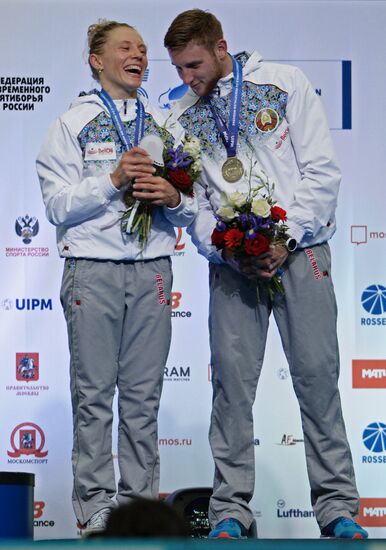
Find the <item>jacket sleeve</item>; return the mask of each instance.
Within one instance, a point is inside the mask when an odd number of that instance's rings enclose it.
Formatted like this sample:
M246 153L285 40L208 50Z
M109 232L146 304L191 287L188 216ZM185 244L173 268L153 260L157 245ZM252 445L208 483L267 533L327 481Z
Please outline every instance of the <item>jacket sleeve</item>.
M164 214L170 223L176 227L185 227L192 223L196 215L198 210L198 206L196 194L192 197L182 193L180 193L181 201L179 205L174 208L164 207Z
M287 113L290 135L301 177L301 183L295 188L294 198L288 209L288 223L290 234L300 242L304 239L311 238L323 229L328 227L334 219L341 176L336 160L327 120L320 100L313 88L300 69L296 69L294 91L288 102Z
M57 119L51 126L37 159L37 169L47 216L50 222L55 225L73 226L81 223L104 212L111 199L120 193L112 184L109 174L105 174L100 176L83 178L83 163L82 152L76 136L72 134L68 127L61 119Z
M198 202L198 212L192 224L187 229L188 234L190 235L194 244L197 248L198 252L213 263L224 263L221 254L211 242L211 235L216 224L216 220L214 216L213 210L208 197L206 189L202 183L199 180L195 185L195 192Z

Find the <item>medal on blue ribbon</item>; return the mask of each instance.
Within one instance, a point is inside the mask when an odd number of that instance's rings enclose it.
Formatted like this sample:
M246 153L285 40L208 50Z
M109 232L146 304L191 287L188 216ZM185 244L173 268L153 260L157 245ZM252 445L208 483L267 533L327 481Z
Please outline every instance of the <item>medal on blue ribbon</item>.
M131 149L132 145L130 143L129 137L114 102L108 93L103 89L99 92L99 96L106 107L109 113L123 145L127 151ZM144 127L145 111L142 102L137 98L136 102L137 112L135 129L134 140L134 146L138 146L144 132Z
M128 135L119 113L114 102L109 94L103 89L99 92L99 96L107 109L110 115L114 125L118 133L120 139L126 151L130 150L132 146ZM134 146L138 146L138 145L142 138L144 133L144 127L145 111L142 103L137 97L136 104L137 110L134 135ZM128 218L125 231L128 235L131 233L132 224L137 210L140 204L139 200L135 200L132 207L129 218Z
M242 84L242 67L232 56L233 72L234 76L228 126L217 112L210 97L205 98L211 110L221 137L227 152L227 159L224 163L221 170L224 179L229 183L234 183L240 180L244 173L244 168L241 160L237 158L236 154L239 126L239 120L241 100Z

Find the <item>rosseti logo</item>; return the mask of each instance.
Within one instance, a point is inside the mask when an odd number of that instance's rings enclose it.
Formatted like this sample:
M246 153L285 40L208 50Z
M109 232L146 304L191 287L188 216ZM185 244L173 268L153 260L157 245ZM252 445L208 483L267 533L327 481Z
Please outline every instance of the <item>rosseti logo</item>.
M386 360L352 360L352 366L353 388L373 388L375 389L386 388Z
M366 288L363 292L361 298L361 302L364 309L369 313L373 315L381 315L386 313L386 287L377 283Z
M362 436L363 442L367 449L375 453L381 453L386 451L386 424L379 422L375 422L368 425L365 429Z

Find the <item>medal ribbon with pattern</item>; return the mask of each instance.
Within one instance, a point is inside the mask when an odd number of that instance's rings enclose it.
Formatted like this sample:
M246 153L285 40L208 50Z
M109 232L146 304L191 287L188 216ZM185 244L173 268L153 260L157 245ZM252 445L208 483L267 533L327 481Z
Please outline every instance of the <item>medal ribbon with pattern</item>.
M232 55L233 72L234 76L232 90L228 127L218 113L209 96L205 98L211 110L219 132L227 152L227 159L222 168L222 172L224 179L230 183L236 182L242 177L244 170L242 163L236 156L237 144L239 128L239 122L242 87L242 67Z
M128 134L113 100L109 94L103 89L99 92L99 96L106 107L110 115L122 143L127 151L131 149L132 146ZM138 146L139 143L143 136L144 130L145 111L142 102L137 98L136 102L137 110L134 138L134 146Z
M132 146L128 135L119 113L110 95L103 89L99 92L99 96L106 107L110 115L123 145L126 150L130 150ZM134 146L138 146L138 145L142 138L144 133L144 127L145 111L142 102L137 98L136 102L137 110L134 137ZM133 221L137 210L140 204L138 200L136 200L133 205L130 215L127 221L125 233L130 234Z

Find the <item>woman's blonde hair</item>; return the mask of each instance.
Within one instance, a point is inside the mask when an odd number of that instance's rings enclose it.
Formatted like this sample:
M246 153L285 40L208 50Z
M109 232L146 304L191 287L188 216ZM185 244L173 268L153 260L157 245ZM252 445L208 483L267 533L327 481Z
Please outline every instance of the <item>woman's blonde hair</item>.
M108 38L109 33L113 30L120 27L126 27L130 29L135 30L134 28L126 23L122 23L115 21L100 19L97 23L90 25L87 32L88 47L89 51L88 56L88 62L92 71L92 75L95 80L99 81L99 75L97 70L90 64L90 55L95 54L99 55L103 53L103 48Z

